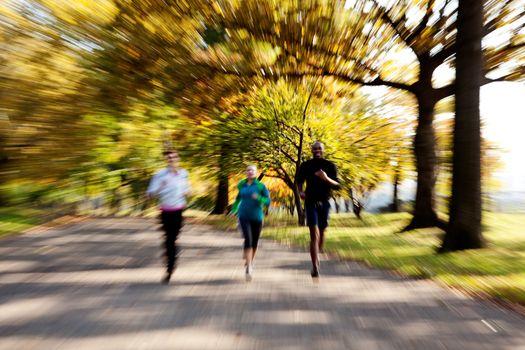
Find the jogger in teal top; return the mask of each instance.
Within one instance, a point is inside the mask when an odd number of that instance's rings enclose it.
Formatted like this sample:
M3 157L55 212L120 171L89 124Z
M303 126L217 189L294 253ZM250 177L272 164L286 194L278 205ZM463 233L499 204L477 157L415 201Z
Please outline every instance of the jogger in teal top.
M244 238L244 255L246 270L246 279L251 281L252 269L252 262L257 250L258 242L262 228L264 213L263 208L268 206L270 202L269 193L265 185L256 179L257 171L255 165L249 165L246 170L247 178L239 182L238 187L239 192L232 208L232 213L237 214Z

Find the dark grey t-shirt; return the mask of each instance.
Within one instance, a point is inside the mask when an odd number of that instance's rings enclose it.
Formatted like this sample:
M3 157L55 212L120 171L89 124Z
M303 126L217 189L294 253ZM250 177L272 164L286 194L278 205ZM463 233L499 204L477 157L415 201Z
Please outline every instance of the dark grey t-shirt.
M323 158L313 158L301 164L298 174L298 183L303 184L306 180L305 201L310 202L324 201L328 200L331 196L332 185L331 185L314 174L319 170L323 170L332 180L339 182L337 171L335 164Z

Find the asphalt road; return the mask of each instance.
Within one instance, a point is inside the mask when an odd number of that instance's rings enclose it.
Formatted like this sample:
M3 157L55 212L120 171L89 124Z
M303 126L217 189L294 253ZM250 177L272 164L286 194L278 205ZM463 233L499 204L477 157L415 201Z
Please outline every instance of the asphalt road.
M245 282L241 252L242 241L237 233L218 232L207 226L186 225L179 240L182 250L178 266L169 285L162 285L161 233L153 220L134 218L105 218L87 220L44 231L36 231L0 239L0 349L240 349L463 349L525 349L525 318L505 309L452 292L429 281L404 279L383 271L373 270L356 263L322 259L322 278L314 281L309 274L309 256L307 252L282 246L266 240L261 241L252 282Z

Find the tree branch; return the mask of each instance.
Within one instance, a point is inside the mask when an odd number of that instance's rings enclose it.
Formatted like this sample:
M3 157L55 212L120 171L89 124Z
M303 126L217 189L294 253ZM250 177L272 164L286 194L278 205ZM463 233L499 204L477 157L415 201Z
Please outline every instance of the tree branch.
M380 78L376 78L370 82L359 78L355 78L339 73L330 72L323 67L321 67L312 63L305 63L309 66L317 70L309 72L293 71L288 72L278 71L273 75L276 79L281 76L294 77L302 78L307 76L316 77L330 76L345 81L367 86L387 86L407 91L414 93L414 86L412 85L384 80ZM255 71L242 72L229 70L224 67L218 67L202 63L197 64L204 67L206 67L211 70L215 70L219 73L241 77L246 77L261 76L259 72ZM264 79L268 79L267 75Z
M440 51L432 57L433 64L436 69L439 65L440 65L445 62L446 59L454 55L455 53L455 41L450 44L450 45L446 46Z
M435 1L433 0L429 0L429 1L427 5L427 9L425 15L422 20L416 28L412 33L408 35L406 41L410 46L414 40L419 36L426 27L429 19L432 14L432 12L434 5Z
M336 52L332 52L327 49L320 50L312 47L312 50L319 51L324 55L332 59L336 59L339 55L344 60L352 62L356 64L358 70L364 71L368 71L372 75L379 75L379 72L373 68L363 63L358 60ZM296 54L289 50L288 48L284 47L284 52L288 55L296 59L297 61L304 62L304 64L311 66L318 66L312 63L308 62L303 59L299 58ZM318 59L316 57L316 62Z
M496 53L498 55L507 55L511 53L512 51L517 50L518 50L525 47L525 42L521 42L523 43L515 44L508 44L508 45L497 50ZM525 28L525 24L524 22L524 26Z
M518 77L522 77L525 76L525 67L520 67L520 69L518 70L505 75L498 78L492 79L485 77L481 80L481 84L484 85L489 84L495 82L511 81L515 81Z
M391 27L405 44L409 47L410 47L409 43L408 43L406 34L402 33L399 29L398 27L400 22L394 22L387 12L380 5L377 0L373 0L376 9L379 13L380 17Z
M283 181L289 185L291 189L292 188L294 183L291 178L288 174L284 168L283 168L281 163L278 163L278 165L279 169L276 169L276 171L281 170L283 174Z
M337 73L330 72L323 67L308 63L310 66L319 70L321 76L330 76L338 78L342 80L366 86L387 86L408 91L414 93L414 89L413 85L409 85L402 83L387 81L382 79L378 77L371 81L364 81L363 79L350 77L346 75L344 75Z
M295 161L297 160L292 157L292 156L282 149L279 149L280 154L281 153L289 160L293 163L297 162Z
M437 96L437 99L440 100L447 97L451 96L455 94L455 83L451 83L451 84L445 86L434 90Z
M504 17L508 14L505 10L511 4L513 0L506 0L505 4L501 7L501 10L499 14L494 18L488 22L484 25L484 36L485 36L491 33L497 29L498 29L498 24L502 23L504 21ZM519 15L523 17L523 12Z
M392 125L392 123L385 123L376 128L372 131L368 133L368 134L357 140L353 142L352 142L351 146L352 146L361 142L365 140L369 137L374 134L378 131L385 127Z

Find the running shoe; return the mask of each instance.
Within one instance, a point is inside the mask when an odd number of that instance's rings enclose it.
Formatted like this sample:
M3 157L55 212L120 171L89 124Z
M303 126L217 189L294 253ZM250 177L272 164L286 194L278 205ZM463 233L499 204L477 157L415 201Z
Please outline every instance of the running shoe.
M252 280L252 276L253 268L251 264L246 266L246 270L245 273L246 281L250 281Z
M320 274L320 270L319 265L317 265L312 268L311 273L312 278L318 278Z

